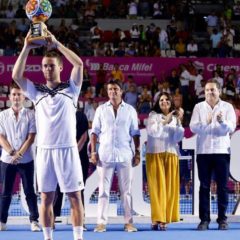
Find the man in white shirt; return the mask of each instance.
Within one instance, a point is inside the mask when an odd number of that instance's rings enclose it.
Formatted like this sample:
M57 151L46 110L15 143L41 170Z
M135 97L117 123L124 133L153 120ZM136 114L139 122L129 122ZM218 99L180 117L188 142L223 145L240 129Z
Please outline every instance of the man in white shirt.
M108 212L110 190L113 176L115 170L117 171L118 179L124 210L124 217L125 223L124 230L128 232L135 232L138 230L133 226L132 207L132 201L131 192L133 176L133 167L138 165L140 161L139 144L139 135L138 120L136 111L133 107L122 100L122 83L118 80L109 80L107 87L109 101L97 108L92 125L91 142L91 159L92 163L97 164L97 170L100 178L99 183L98 214L97 225L94 231L97 232L105 232L108 218L107 214ZM132 149L132 140L134 143L136 149ZM97 153L97 139L99 142L99 148Z
M198 74L195 79L195 82L194 87L196 93L198 88L201 88L202 85L201 82L203 79L203 69L199 69L198 72Z
M198 46L194 39L190 39L192 40L187 44L187 52L189 57L197 57L198 55Z
M226 213L228 202L228 191L227 184L229 176L230 152L230 134L236 129L236 118L233 106L231 104L220 99L221 89L220 85L216 80L210 79L205 86L205 101L199 103L195 106L190 123L190 128L193 133L197 134L197 155L198 173L200 182L199 205L199 215L201 221L197 228L199 230L206 230L209 228L210 218L210 185L213 172L215 173L216 183L217 183L218 203L218 216L217 221L219 225L218 230L227 230L228 228Z
M52 233L52 227L54 219L53 212L53 202L56 188L58 182L61 192L66 192L71 203L71 219L73 226L73 230L74 240L83 240L83 209L80 192L84 187L82 172L76 140L76 114L78 99L83 79L83 62L76 54L62 44L48 31L48 36L46 37L48 49L54 49L54 51L47 51L42 60L42 68L43 74L46 80L46 85L38 85L24 77L24 72L27 60L30 50L38 46L31 45L28 40L30 33L26 36L23 48L13 68L12 77L23 90L28 98L32 100L35 106L36 114L37 138L37 153L36 158L38 187L41 193L41 208L44 240L53 240ZM63 62L57 50L73 65L69 81L66 83L62 82L60 74L63 69Z
M24 191L30 214L31 230L35 232L37 231L41 231L38 221L39 216L37 202L37 197L34 188L34 166L33 157L31 149L31 146L35 138L36 130L34 113L32 110L24 108L23 105L25 98L22 91L15 82L10 85L10 93L9 98L11 103L11 107L5 110L0 113L0 144L2 148L1 162L1 168L2 186L0 198L0 231L3 231L7 229L6 225L8 216L8 211L10 206L16 174L19 173L21 177Z

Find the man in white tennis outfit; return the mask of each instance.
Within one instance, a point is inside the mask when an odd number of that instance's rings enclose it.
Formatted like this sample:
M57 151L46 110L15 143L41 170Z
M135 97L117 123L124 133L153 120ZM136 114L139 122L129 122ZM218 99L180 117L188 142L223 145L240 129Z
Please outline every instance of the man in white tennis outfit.
M41 217L43 228L44 240L53 240L52 232L53 216L53 209L52 207L57 183L59 183L61 192L66 192L71 203L71 214L73 229L74 240L83 240L83 210L80 191L84 188L82 177L82 172L76 140L76 112L77 104L83 77L83 61L73 52L60 43L50 32L48 32L47 43L48 49L58 50L73 66L69 80L66 84L61 81L60 74L63 69L63 64L60 55L55 51L48 51L42 59L42 71L46 81L46 85L38 85L24 77L24 71L30 50L37 47L28 43L29 34L26 36L24 46L13 68L12 77L17 84L22 88L28 98L32 100L35 106L36 114L37 140L37 153L36 158L38 187L41 193Z

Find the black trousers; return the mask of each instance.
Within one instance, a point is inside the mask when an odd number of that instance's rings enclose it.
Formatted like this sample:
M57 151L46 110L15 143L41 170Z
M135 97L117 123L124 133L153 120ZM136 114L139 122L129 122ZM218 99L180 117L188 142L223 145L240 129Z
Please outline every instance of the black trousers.
M19 173L22 180L23 187L26 198L26 200L29 210L30 214L29 218L31 223L33 221L38 221L39 216L37 202L37 197L35 193L34 186L34 164L32 160L31 162L23 164L12 165L7 163L1 162L1 171L2 189L0 197L0 220L3 224L7 222L8 215L8 211L10 206L12 195L13 188L17 172Z
M60 192L60 188L58 184L55 193L55 195L53 205L53 212L55 217L60 216L61 214L61 210L63 197L63 193ZM89 164L89 159L87 153L85 154L80 154L81 163L82 167L82 170L84 185L88 176ZM84 204L84 190L81 191L83 206Z
M225 221L227 219L226 214L228 203L228 190L227 185L229 177L230 154L198 154L197 157L198 173L200 182L199 201L199 215L201 221L206 221L210 222L210 190L211 178L214 171L215 174L217 186L218 202L218 217L217 222Z

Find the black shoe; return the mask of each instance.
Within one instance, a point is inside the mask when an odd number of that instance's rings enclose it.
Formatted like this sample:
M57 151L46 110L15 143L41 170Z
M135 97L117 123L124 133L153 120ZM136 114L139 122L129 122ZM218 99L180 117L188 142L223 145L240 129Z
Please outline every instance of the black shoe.
M151 230L156 231L158 230L158 224L156 223L157 224L152 224L151 226Z
M220 221L219 223L218 230L228 230L229 228L228 223L225 221Z
M209 228L209 222L207 221L201 221L198 226L197 229L198 230L202 231L210 229Z

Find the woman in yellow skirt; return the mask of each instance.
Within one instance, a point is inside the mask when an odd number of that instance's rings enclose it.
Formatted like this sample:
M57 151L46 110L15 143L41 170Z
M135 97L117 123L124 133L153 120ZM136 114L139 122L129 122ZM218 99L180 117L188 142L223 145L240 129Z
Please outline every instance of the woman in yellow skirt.
M180 179L179 172L178 141L181 141L184 135L184 129L181 124L181 120L183 117L183 109L174 110L171 95L164 92L159 95L158 100L153 108L153 110L149 115L147 125L147 130L148 138L147 142L146 167L147 176L150 199L151 210L152 230L166 230L168 223L179 221L179 184Z

